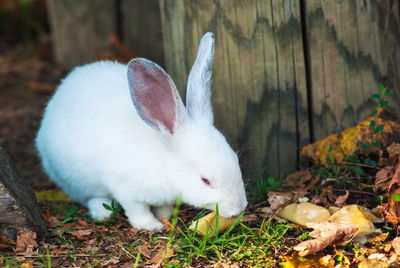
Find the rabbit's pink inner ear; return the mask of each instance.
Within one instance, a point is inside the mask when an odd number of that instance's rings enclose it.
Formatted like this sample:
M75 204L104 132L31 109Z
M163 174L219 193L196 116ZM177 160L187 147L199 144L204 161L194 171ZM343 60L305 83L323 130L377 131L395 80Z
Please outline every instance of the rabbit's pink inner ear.
M132 64L129 64L128 75L129 85L133 102L140 116L146 123L155 128L160 129L160 126L166 129L172 134L174 133L175 124L177 120L178 107L177 106L177 91L172 81L166 73L159 67L153 63L144 63L136 62Z

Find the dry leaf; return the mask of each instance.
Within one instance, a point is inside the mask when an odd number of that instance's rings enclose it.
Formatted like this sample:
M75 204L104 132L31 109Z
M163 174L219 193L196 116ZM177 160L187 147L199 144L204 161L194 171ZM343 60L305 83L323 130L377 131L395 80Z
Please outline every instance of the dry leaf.
M174 226L171 223L167 218L160 218L159 220L163 223L165 228L167 232L171 232L169 231L174 230Z
M211 238L215 233L216 223L217 220L215 211L213 212L193 222L192 223L189 228L190 230L195 231L203 235L209 234ZM236 217L227 218L220 216L218 218L218 229L217 231L218 233L227 229L231 226L232 226L235 221L238 218Z
M378 260L364 259L366 260L364 260L358 264L358 268L385 268L389 267L389 265L388 263L382 262Z
M4 236L1 236L0 234L0 250L3 249L8 249L16 245L15 241Z
M394 238L391 244L394 249L396 253L396 254L400 256L400 237L396 237L395 240Z
M92 232L92 230L90 229L86 229L84 230L68 231L66 232L74 236L78 239L82 241L88 240L89 236Z
M398 160L399 160L400 156L400 144L398 143L393 143L385 149L387 150L387 151L389 155L388 157L392 162Z
M115 256L112 256L111 258L103 262L102 263L102 267L105 267L110 265L119 263L119 258Z
M305 241L294 247L294 250L298 251L300 256L304 256L320 251L324 249L328 246L332 244L342 244L346 243L351 240L354 236L357 230L357 226L350 224L344 224L325 221L320 223L310 223L306 226L315 230L310 233L311 238L312 237L316 239Z
M259 218L257 214L248 214L244 216L243 217L241 220L241 222L246 223L254 222L258 222L259 220Z
M271 205L268 207L263 209L263 213L264 212L268 214L275 214L285 207L287 204L293 201L293 194L286 192L268 192L268 203Z
M389 197L395 194L400 194L400 163L398 163L395 169L395 171L392 177L388 183L387 186L387 190L388 202L381 205L382 209L383 207L383 212L387 221L388 222L394 225L396 225L400 223L400 207L399 202L393 200Z
M25 252L30 253L34 251L32 250L38 246L38 245L35 240L37 236L36 233L37 232L32 232L20 230L17 235L16 250L18 252Z
M329 158L333 162L340 163L348 156L354 152L358 147L358 143L362 142L371 148L368 152L380 150L378 147L370 146L372 141L379 142L385 146L387 145L389 136L394 132L400 128L398 124L394 122L375 117L370 117L365 120L360 122L354 127L345 130L339 133L328 136L321 140L306 146L301 149L301 155L311 158L317 164L326 164ZM376 126L384 125L384 128L382 132L375 134L373 132L374 128L370 127L370 123L374 119ZM360 152L363 152L362 148Z
M320 206L318 206L308 202L298 203L294 203L287 206L281 211L278 214L278 216L300 225L303 226L307 226L308 223L312 223L319 222L323 221L327 219L331 216L328 210Z
M301 170L293 173L286 176L283 182L284 184L284 188L287 189L291 189L297 191L307 192L311 189L314 189L316 184L320 180L319 176L313 175L312 175L308 169L306 170Z
M165 261L174 256L174 252L172 248L168 246L164 246L164 247L160 249L160 250L156 255L146 262L146 264L152 264L152 265L148 267L154 268L157 268L162 267Z
M135 249L139 251L142 255L149 259L150 257L151 259L151 254L150 247L149 243L145 243L145 244L135 247Z
M376 174L375 179L374 192L383 191L381 192L387 193L392 176L392 172L393 168L392 166L388 166L379 170Z
M345 191L347 192L343 195L339 196L335 202L335 205L339 207L342 207L347 200L349 196L349 191Z
M369 241L375 243L379 243L384 242L387 238L389 234L390 233L382 233L377 236L374 237Z

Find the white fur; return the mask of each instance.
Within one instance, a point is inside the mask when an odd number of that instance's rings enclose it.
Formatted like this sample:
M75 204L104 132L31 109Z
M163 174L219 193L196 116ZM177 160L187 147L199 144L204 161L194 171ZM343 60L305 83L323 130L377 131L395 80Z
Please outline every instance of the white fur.
M218 202L221 215L227 217L239 214L245 209L247 203L241 174L237 157L220 132L214 128L210 121L190 116L184 111L179 117L181 127L167 138L161 131L144 122L137 112L131 100L127 74L128 69L127 65L111 62L96 62L75 69L65 78L48 104L36 139L36 146L47 174L75 200L88 208L92 217L100 220L109 216L109 212L103 208L102 203L110 203L112 198L122 205L131 224L135 227L150 230L159 229L163 227L150 210L150 206L154 206L157 217L170 216L176 198L181 197L185 203L214 210ZM189 99L193 107L208 106L201 109L211 112L212 117L210 94L204 92L200 94L190 94ZM195 76L194 72L210 72L210 75L200 75L206 80L196 90L210 91L208 86L211 73L210 64L202 64L191 71L191 77ZM200 47L214 45L212 34L208 33L205 37L207 42L202 41ZM200 178L207 177L213 183L210 188ZM208 54L208 62L212 61L212 54ZM200 49L197 63L201 54ZM208 51L213 51L209 46Z
M208 32L201 39L196 59L189 74L187 86L186 104L188 112L192 118L198 121L204 121L213 124L213 114L211 100L211 79L214 49L214 38L212 33Z

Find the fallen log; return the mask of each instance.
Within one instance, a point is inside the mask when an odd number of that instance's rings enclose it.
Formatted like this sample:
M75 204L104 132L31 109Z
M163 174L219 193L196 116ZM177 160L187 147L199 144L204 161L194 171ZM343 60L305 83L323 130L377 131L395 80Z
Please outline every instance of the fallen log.
M5 151L0 147L0 235L13 239L15 239L18 230L34 231L39 235L45 234L47 230L46 225L41 215L41 210L36 200L33 190L28 181L24 180L19 173L12 161L7 155Z

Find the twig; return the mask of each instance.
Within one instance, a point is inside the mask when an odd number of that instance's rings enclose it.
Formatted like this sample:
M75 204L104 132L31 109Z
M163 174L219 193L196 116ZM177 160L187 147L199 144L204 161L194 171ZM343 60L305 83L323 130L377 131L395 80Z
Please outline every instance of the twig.
M349 162L343 161L345 162L341 162L344 164L356 166L358 166L370 168L379 169L378 167L373 166L365 164L359 163Z
M122 250L130 256L130 257L135 258L133 255L122 246L120 246Z
M109 256L106 254L67 254L49 255L26 255L19 254L14 256L15 257L35 258L39 258L48 257L53 258L68 257L72 255L75 257L96 257ZM12 257L11 255L10 257Z
M353 190L339 189L333 189L333 191L337 191L346 192L346 191L354 193L364 194L374 196L374 197L378 195L377 194L364 191L357 190Z

